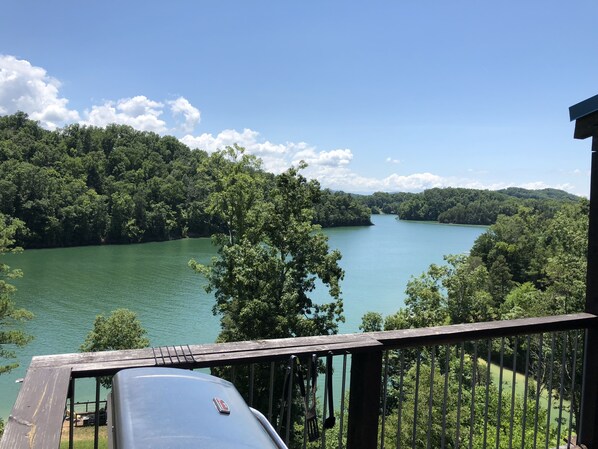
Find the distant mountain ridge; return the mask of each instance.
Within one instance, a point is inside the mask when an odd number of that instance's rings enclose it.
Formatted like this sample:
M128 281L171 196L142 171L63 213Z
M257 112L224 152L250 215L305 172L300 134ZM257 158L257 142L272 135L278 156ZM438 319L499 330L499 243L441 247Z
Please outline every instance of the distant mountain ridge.
M513 215L519 211L521 207L526 207L536 210L548 212L558 209L562 204L583 201L583 198L561 190L549 188L536 190L532 190L516 187L511 187L495 191L487 190L448 187L429 189L419 193L391 193L377 192L372 195L359 197L361 201L371 209L373 213L393 213L398 215L401 220L434 221L442 223L488 225L495 223L499 215Z
M534 190L530 190L518 187L510 187L503 189L497 190L497 192L506 194L506 195L518 198L531 199L550 199L566 201L578 201L580 197L565 191L553 188L549 188Z

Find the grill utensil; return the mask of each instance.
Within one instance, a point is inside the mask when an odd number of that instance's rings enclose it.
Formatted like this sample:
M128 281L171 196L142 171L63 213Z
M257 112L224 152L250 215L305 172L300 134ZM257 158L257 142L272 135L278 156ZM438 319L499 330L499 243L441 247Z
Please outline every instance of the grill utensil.
M305 403L306 408L305 423L307 430L308 440L311 442L316 441L320 436L317 417L316 408L317 373L317 358L314 354L312 357L311 370L311 383L310 388L311 406L307 408L307 395Z

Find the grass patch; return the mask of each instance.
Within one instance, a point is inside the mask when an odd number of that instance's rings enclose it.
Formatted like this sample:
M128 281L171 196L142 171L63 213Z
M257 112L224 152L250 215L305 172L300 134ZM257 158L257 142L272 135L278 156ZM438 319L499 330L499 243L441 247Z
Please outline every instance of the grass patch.
M503 393L511 394L513 382L513 371L503 366L503 377L502 382ZM515 393L518 398L523 398L525 393L525 376L520 373L516 373L515 378ZM558 425L560 400L554 398L554 394L551 401L551 409L550 414L552 425ZM492 363L490 368L492 381L498 386L500 381L500 366L496 364ZM547 411L548 405L549 393L545 387L541 392L539 402L539 407ZM564 420L563 426L567 427L569 424L569 410L570 402L564 399L562 417ZM536 392L536 383L530 376L528 384L528 398L531 391ZM553 390L555 394L558 390Z
M74 449L94 449L94 436L95 426L89 426L87 427L75 427L73 433L73 445ZM108 445L107 426L99 426L98 445L98 449L107 449ZM66 421L62 429L62 434L61 438L60 449L69 449L69 428L68 421Z

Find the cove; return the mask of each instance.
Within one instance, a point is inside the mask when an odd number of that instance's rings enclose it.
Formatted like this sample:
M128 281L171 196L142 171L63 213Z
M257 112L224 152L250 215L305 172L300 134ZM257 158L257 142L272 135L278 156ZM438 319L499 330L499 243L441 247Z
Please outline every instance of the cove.
M23 269L24 277L14 282L18 289L14 299L19 306L31 310L36 318L25 325L25 330L35 336L35 340L17 353L20 368L0 377L0 415L6 420L21 385L14 381L23 376L32 356L76 352L92 326L95 315L123 307L134 310L147 330L152 346L207 343L213 342L219 331L219 318L212 315L213 297L203 290L204 280L188 268L187 262L192 258L207 264L216 253L209 239L201 238L155 243L30 250L18 255L7 255L3 261L13 267ZM386 315L395 312L403 303L405 286L410 277L419 275L432 263L442 264L444 255L468 252L475 240L487 228L479 226L462 226L400 221L391 215L373 215L374 226L325 229L330 247L341 251L345 278L342 285L346 322L340 324L339 331L343 333L357 332L363 313L375 310ZM315 299L325 299L324 291L317 291Z

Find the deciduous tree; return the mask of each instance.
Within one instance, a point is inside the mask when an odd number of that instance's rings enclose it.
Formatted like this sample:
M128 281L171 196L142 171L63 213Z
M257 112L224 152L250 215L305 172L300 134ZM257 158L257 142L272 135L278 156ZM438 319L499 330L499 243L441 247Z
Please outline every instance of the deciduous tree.
M190 261L191 266L208 278L207 290L217 297L213 312L221 317L222 330L218 341L231 341L329 334L337 332L337 323L343 319L339 283L344 274L338 263L341 256L339 252L329 250L327 239L318 226L312 224L314 203L319 193L319 185L314 181L307 181L294 167L276 177L274 185L266 192L264 188L265 182L258 171L259 163L254 157L246 155L240 147L230 147L213 157L229 159L227 164L223 163L219 186L210 196L210 211L226 224L227 233L214 239L218 249L218 256L209 267ZM314 300L313 295L318 280L327 288L332 302L321 303Z
M31 319L34 316L28 310L17 308L13 300L12 296L16 289L9 281L22 275L20 270L11 269L7 264L0 262L0 359L11 359L15 357L14 348L26 345L33 338L18 327L23 321ZM0 214L0 256L9 253L16 253L20 251L20 248L14 246L15 238L15 233L24 231L23 223ZM0 374L8 372L17 367L17 363L0 364Z
M146 331L142 326L135 312L122 308L114 310L107 318L103 315L98 315L95 320L91 331L89 332L80 348L81 352L91 352L115 350L138 349L148 347L150 343L148 338L146 338ZM102 378L101 383L108 389L111 385L111 378Z

